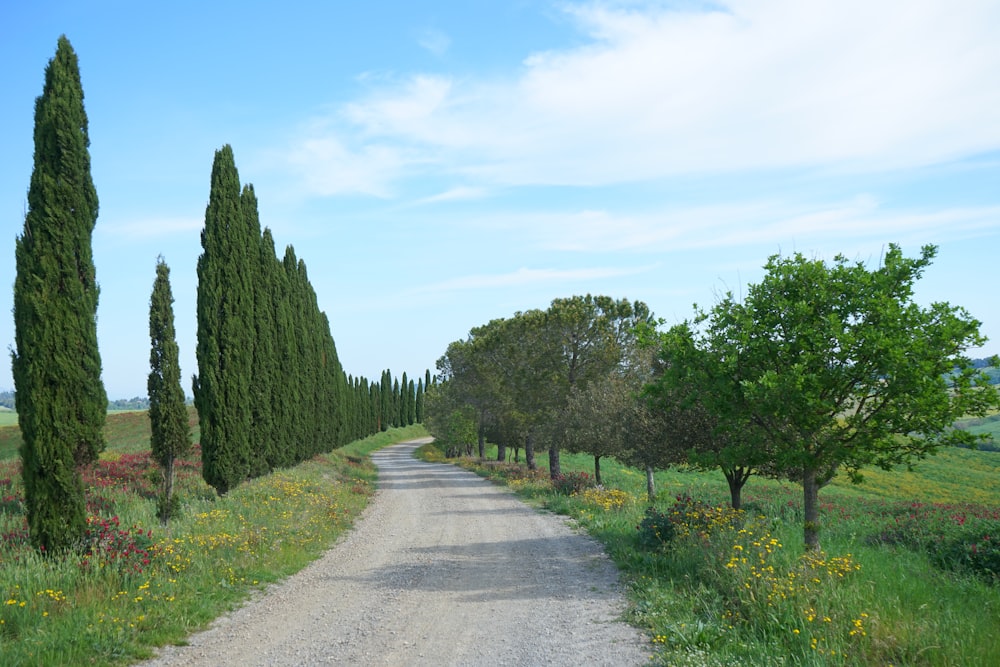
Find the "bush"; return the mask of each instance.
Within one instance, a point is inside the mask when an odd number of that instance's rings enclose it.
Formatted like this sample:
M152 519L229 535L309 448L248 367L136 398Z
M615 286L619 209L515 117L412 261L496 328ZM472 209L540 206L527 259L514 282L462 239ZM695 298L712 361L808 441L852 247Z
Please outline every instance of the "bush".
M969 572L981 578L994 583L1000 583L1000 524L991 526L980 526L959 532L935 543L929 548L931 560L936 566L948 570Z
M569 472L559 474L552 478L552 485L555 491L563 495L571 495L577 493L581 493L590 488L595 486L594 480L592 476L585 472Z
M637 527L639 546L645 549L657 551L667 548L676 536L676 530L669 514L661 512L654 507L648 507L643 518Z

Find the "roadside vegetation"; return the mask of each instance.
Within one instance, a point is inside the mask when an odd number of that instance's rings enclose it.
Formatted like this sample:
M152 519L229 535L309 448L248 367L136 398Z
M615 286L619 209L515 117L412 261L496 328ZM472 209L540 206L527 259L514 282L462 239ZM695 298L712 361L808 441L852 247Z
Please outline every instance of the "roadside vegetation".
M156 517L162 472L150 455L148 414L141 412L108 415L105 431L108 447L85 473L87 524L83 545L57 558L44 556L31 546L26 525L16 426L0 427L0 654L4 665L123 665L151 655L153 646L183 642L186 636L248 598L252 593L301 569L328 548L352 523L373 493L376 473L366 454L390 443L425 435L420 425L390 430L242 484L221 497L202 479L198 448L175 463L175 488L180 508L166 529Z
M645 472L609 459L602 464L603 487L594 486L590 456L563 454L561 477L551 480L543 453L534 472L521 464L466 457L450 460L509 487L531 503L568 516L600 541L619 567L631 602L626 619L650 633L659 665L1000 665L1000 538L1000 454L948 447L910 471L865 471L867 483L857 486L844 476L835 478L824 492L820 510L825 527L823 551L806 550L801 540L802 498L800 485L756 477L745 486L742 511L729 507L729 489L722 473L675 470L656 472L657 501L647 503ZM418 450L427 460L448 461L435 444ZM495 458L496 447L486 447L487 458Z

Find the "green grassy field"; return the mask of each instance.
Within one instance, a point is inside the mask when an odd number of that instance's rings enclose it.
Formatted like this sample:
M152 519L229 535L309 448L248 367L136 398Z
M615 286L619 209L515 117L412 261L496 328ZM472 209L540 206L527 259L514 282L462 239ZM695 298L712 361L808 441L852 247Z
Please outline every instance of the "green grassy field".
M28 543L17 449L20 439L15 426L0 429L0 519L0 665L125 665L151 655L151 647L179 642L243 600L256 589L294 573L319 556L352 523L372 495L376 475L366 453L396 441L426 435L421 426L393 430L316 457L292 469L281 470L243 484L220 498L201 478L198 451L188 460L179 461L176 486L182 512L164 528L155 515L159 471L149 458L149 422L146 413L126 412L109 415L105 431L108 445L99 462L83 474L87 493L88 528L82 552L59 557L41 557Z
M150 425L147 411L114 411L108 413L104 433L108 450L128 454L149 450L150 432ZM5 424L3 418L5 413L0 412L0 462L15 460L18 456L18 451L21 444L21 435L16 423L16 414L14 420ZM187 406L192 440L197 443L199 436L197 421L197 413L193 407Z
M4 408L0 410L0 427L2 427L17 424L17 412Z
M725 509L729 493L721 473L657 472L657 520L645 522L645 473L602 460L603 489L585 488L571 496L558 493L546 478L513 466L465 460L459 463L510 487L532 503L569 516L604 545L621 570L630 598L629 620L648 632L657 651L656 663L673 666L786 665L1000 665L1000 549L995 536L1000 535L1000 453L949 449L919 464L914 471L871 472L861 487L839 479L822 491L821 536L824 552L813 556L804 554L800 486L753 477L744 489L745 513ZM562 468L571 480L593 471L590 457L563 454ZM441 451L425 446L423 455L441 461Z
M657 472L659 518L645 522L645 474L606 459L602 463L604 488L588 488L584 474L593 471L589 456L563 454L563 471L581 482L579 494L557 493L544 472L531 474L518 465L485 464L469 459L460 463L509 486L532 503L566 515L600 541L620 568L630 601L627 619L648 633L659 665L1000 665L1000 553L996 538L1000 533L1000 453L947 449L907 471L869 471L861 487L839 478L821 492L823 554L806 558L802 548L801 489L796 485L753 477L744 489L745 513L727 511L728 490L720 473ZM126 664L150 655L150 647L178 641L244 599L251 591L300 569L350 526L372 492L376 475L366 454L392 442L426 434L421 427L386 433L242 485L220 499L201 479L196 456L182 464L178 482L183 513L165 529L155 520L156 470L148 456L148 415L131 412L109 415L106 431L108 449L87 477L90 550L62 559L41 559L27 544L16 449L20 440L16 427L0 427L0 597L0 663L29 665ZM440 460L440 452L429 446L424 454Z

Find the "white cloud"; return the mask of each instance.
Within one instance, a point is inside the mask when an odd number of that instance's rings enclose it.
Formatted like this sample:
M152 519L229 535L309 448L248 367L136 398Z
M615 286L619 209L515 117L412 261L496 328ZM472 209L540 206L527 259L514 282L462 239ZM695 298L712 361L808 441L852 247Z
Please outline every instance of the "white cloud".
M868 239L877 244L887 241L921 243L982 236L994 236L1000 233L1000 207L994 206L943 209L931 211L884 210L878 201L868 196L860 196L846 201L807 205L785 204L773 201L752 201L681 208L667 208L640 214L621 214L605 210L547 213L503 214L494 218L480 219L479 224L501 230L507 236L531 240L533 244L553 251L598 253L629 251L645 253L670 253L701 249L753 246L775 247L792 242L827 245L836 248L844 238Z
M580 46L531 54L506 81L417 74L379 88L341 108L332 126L362 133L363 144L344 154L342 162L360 160L360 175L354 183L316 152L337 136L326 128L299 146L326 172L337 176L347 189L383 195L391 181L430 168L494 184L604 184L655 179L675 174L821 165L863 170L908 167L953 159L1000 148L1000 93L994 78L1000 67L1000 4L990 0L889 2L862 0L726 0L718 10L675 10L659 5L593 3L570 5L568 11L588 41ZM344 189L317 188L327 194Z
M633 275L646 271L648 267L610 268L563 269L539 269L521 268L510 273L461 276L450 280L414 288L412 292L420 293L445 292L464 290L495 289L547 283L570 282Z
M447 202L477 200L489 196L490 190L480 187L458 186L431 196L420 199L413 204L418 205L423 205Z
M422 31L417 40L419 45L426 50L438 57L442 56L449 50L451 43L451 38L445 33L437 29L430 28Z

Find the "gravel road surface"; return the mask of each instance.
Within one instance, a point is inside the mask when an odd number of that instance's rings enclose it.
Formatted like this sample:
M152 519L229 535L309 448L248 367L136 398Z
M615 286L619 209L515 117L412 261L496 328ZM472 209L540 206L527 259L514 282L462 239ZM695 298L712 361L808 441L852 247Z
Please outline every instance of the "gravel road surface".
M563 518L534 511L505 490L451 465L425 463L412 458L412 451L426 439L391 446L372 455L379 469L379 490L353 529L322 558L189 639L190 645L165 647L147 666L169 666L446 665L494 666L505 665L627 666L648 663L651 649L641 632L617 620L624 608L615 570L596 541L571 529Z

